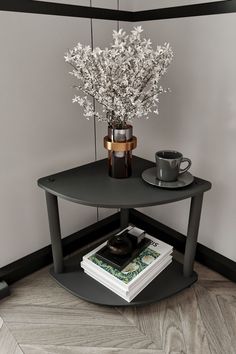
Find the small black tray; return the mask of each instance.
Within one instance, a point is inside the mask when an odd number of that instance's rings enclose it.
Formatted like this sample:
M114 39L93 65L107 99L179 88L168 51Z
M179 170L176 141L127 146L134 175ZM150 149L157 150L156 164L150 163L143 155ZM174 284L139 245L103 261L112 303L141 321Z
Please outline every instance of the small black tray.
M134 250L129 254L125 256L116 255L111 253L109 249L106 245L97 252L96 255L97 258L112 266L121 271L122 270L135 258L146 248L150 245L151 241L150 239L146 238L144 238L139 244L135 246ZM131 241L134 245L134 242L136 238L131 235L127 234L127 236Z

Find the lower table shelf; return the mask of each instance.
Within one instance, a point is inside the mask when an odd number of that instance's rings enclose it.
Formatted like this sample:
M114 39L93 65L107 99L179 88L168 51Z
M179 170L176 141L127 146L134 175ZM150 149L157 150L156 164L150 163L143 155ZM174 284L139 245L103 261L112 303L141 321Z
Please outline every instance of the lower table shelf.
M138 306L156 302L175 294L192 285L198 278L196 271L189 277L183 277L183 265L173 259L173 262L159 275L131 302L129 303L87 275L80 266L82 256L78 255L74 255L74 256L64 261L65 267L63 273L55 273L53 268L50 269L50 273L59 284L74 295L85 300L96 304L110 306Z

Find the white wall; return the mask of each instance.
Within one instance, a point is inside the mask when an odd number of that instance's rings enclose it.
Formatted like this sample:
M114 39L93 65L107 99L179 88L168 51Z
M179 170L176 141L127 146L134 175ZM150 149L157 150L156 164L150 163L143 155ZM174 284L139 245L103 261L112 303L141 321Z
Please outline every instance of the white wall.
M90 19L84 19L55 16L0 12L0 41L1 45L0 68L0 105L1 109L0 152L1 175L0 183L0 267L39 249L50 243L45 202L43 190L38 188L36 182L39 177L95 160L95 151L93 123L84 119L79 106L70 103L73 96L72 79L63 58L64 52L79 41L85 44L90 43ZM158 119L134 122L134 131L138 138L138 148L134 153L154 161L154 152L159 149L172 147L178 149L193 160L192 173L213 181L213 188L205 197L200 233L200 242L230 258L235 260L235 227L236 197L234 183L236 174L234 153L236 137L235 110L235 71L234 66L236 53L233 43L235 43L235 14L146 22L142 23L147 37L151 37L153 43L169 41L174 48L175 58L163 83L172 88L172 94L161 97L160 114ZM97 217L96 209L60 200L60 211L62 219L62 235L67 235L96 221ZM178 229L183 233L186 229L186 214L189 202L180 202L170 206L147 208L143 211ZM114 21L93 20L94 36L94 44L102 47L111 42L111 32L118 24ZM106 157L106 153L102 145L102 139L106 131L105 125L96 124L98 158ZM116 8L117 0L93 0L92 6ZM138 10L137 2L133 3L120 0L120 8L130 10L134 4ZM115 211L99 209L99 219ZM135 24L119 23L122 28L128 30ZM77 4L89 5L89 0L76 0Z
M236 179L236 159L234 155L236 148L235 92L236 70L235 71L236 51L234 44L236 39L236 14L216 15L143 22L138 24L121 23L120 27L128 31L134 26L141 24L145 31L145 36L152 39L153 45L167 41L171 43L175 53L175 57L167 75L162 82L165 86L171 88L172 93L160 98L160 114L158 118L154 117L148 121L134 121L134 131L138 138L138 147L133 153L154 161L154 153L158 150L168 148L178 149L191 158L193 162L191 172L197 176L210 180L213 184L212 190L205 194L199 236L199 242L231 259L236 260L235 222L236 208L236 188L232 188ZM186 234L189 206L190 200L169 205L139 209L143 212L175 228L181 232ZM136 0L128 2L120 1L120 9L136 11L206 2L202 0L149 0L145 1ZM104 149L99 144L105 132L105 127L99 125L97 128L98 158L105 157Z
M134 122L134 132L138 137L138 145L137 154L154 161L154 153L158 150L171 148L179 150L186 156L191 158L193 163L191 171L194 175L210 180L213 185L212 190L205 194L202 216L199 234L199 242L231 259L236 260L236 242L235 238L236 222L236 189L235 185L236 175L236 99L236 71L235 67L236 59L236 14L224 14L219 15L141 22L146 37L151 39L154 45L169 42L173 48L175 55L166 77L162 81L163 86L170 87L173 93L160 97L160 116L146 121ZM142 211L177 229L181 232L186 232L189 201L169 205L142 209Z
M31 253L45 246L50 242L44 193L37 185L37 178L62 170L87 163L95 160L94 132L93 121L86 121L79 106L71 103L74 92L71 87L73 79L68 73L70 69L64 61L64 54L67 49L72 47L79 42L86 44L91 44L90 19L7 12L0 12L0 41L1 45L0 68L0 99L1 115L0 144L0 164L1 168L0 187L0 267ZM63 237L98 220L96 208L73 204L60 199L59 204L62 223L62 233ZM105 20L102 24L104 34L106 26L109 32L114 25ZM86 5L90 4L89 0L80 0L77 4ZM101 37L99 45L103 46L105 40ZM113 7L118 2L114 0Z

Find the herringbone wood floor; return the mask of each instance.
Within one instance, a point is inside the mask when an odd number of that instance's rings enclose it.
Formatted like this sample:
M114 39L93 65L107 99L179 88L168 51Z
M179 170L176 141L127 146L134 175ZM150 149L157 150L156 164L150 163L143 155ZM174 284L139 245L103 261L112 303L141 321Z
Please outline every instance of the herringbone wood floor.
M236 354L236 284L229 281L218 274L197 263L195 267L199 275L199 280L195 285L172 297L155 304L137 308L111 308L94 305L78 299L59 286L48 274L48 268L43 269L27 277L16 283L11 287L12 295L0 302L0 354L47 354L51 353L60 354L153 354L176 353L201 354ZM180 254L175 255L181 259Z

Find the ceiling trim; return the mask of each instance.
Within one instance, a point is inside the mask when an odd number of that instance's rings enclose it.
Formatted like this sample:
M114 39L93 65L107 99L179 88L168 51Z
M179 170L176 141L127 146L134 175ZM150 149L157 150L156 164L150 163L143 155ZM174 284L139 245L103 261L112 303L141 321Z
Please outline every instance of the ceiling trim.
M133 22L137 22L168 19L197 16L223 14L236 12L236 0L215 1L206 3L187 5L141 11L134 12L130 11L115 10L102 8L82 6L51 2L28 0L1 0L0 5L0 11L11 11L15 12L62 16L84 18L88 18L123 21Z

